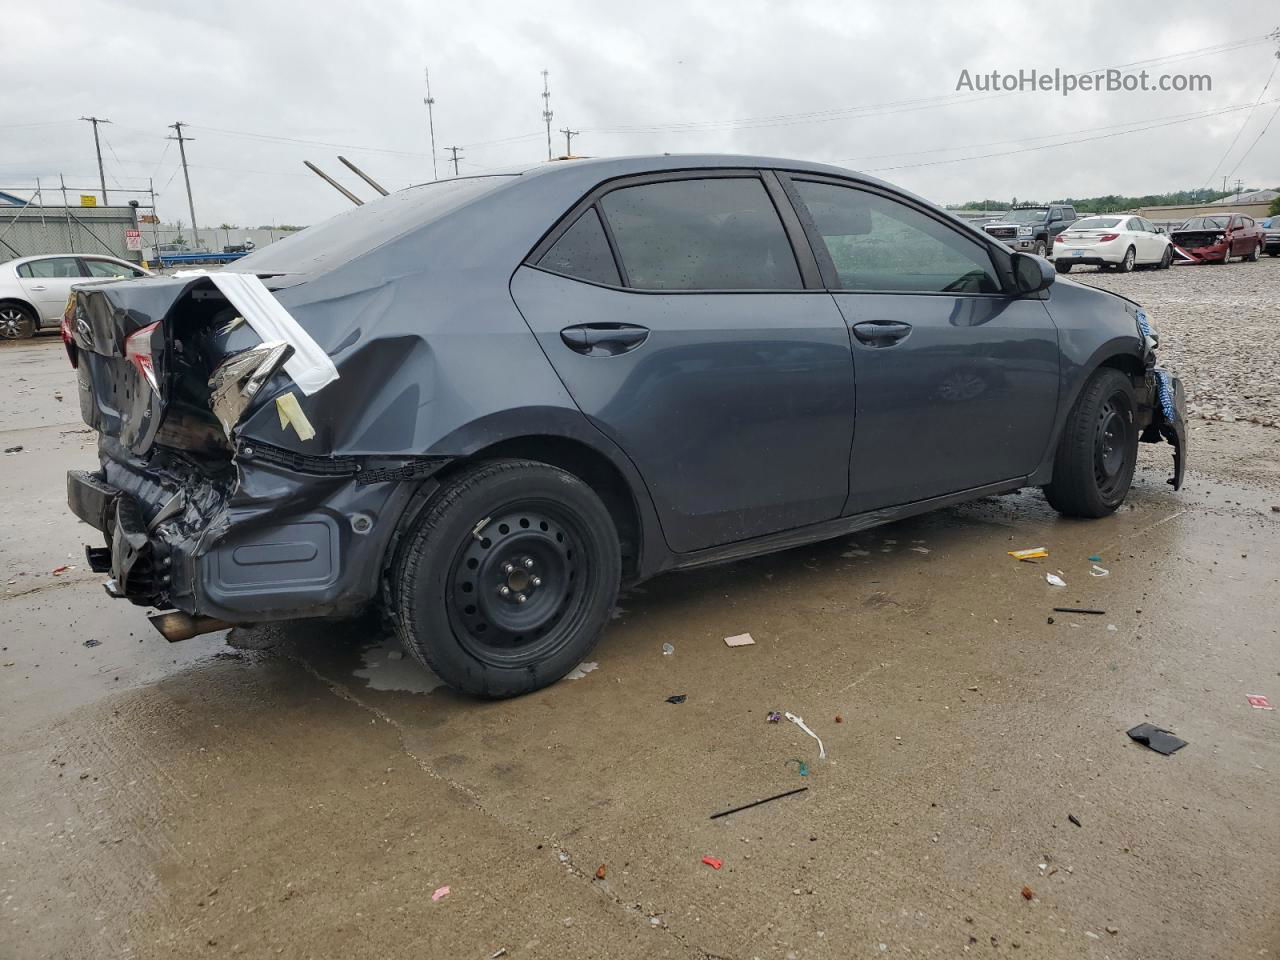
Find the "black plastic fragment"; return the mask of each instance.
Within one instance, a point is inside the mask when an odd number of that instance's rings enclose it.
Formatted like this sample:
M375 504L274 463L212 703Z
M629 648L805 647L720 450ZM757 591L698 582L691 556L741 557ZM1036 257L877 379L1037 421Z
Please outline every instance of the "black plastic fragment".
M1080 819L1073 814L1068 814L1068 819L1070 822L1078 827L1082 827L1083 825Z
M1149 723L1143 723L1127 731L1128 736L1135 741L1146 746L1155 751L1164 755L1169 755L1187 745L1187 741L1181 739L1175 736L1169 731L1156 727Z
M682 695L673 695L666 698L665 702L672 704L681 704L687 699L687 695L680 694Z

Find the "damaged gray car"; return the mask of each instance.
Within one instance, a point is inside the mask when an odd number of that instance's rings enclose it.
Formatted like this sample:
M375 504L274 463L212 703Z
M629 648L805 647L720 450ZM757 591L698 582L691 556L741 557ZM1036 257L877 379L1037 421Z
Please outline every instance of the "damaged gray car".
M588 655L608 621L619 587L670 570L732 560L845 534L971 499L1037 485L1061 513L1095 518L1114 511L1129 491L1139 441L1173 444L1175 489L1182 483L1185 449L1181 383L1155 366L1156 336L1138 304L1058 277L1048 261L1016 252L901 189L833 166L742 156L662 156L549 163L519 173L459 178L412 187L352 210L237 261L232 272L134 280L78 289L62 323L85 421L99 432L100 470L68 474L69 507L105 536L86 553L111 595L162 611L152 618L170 640L229 625L291 618L348 616L379 605L409 652L461 691L492 698L520 694L556 681Z

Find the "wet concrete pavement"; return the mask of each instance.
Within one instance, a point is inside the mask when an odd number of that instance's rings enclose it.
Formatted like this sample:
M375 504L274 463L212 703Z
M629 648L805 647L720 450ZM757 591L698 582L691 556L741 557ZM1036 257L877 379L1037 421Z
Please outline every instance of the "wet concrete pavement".
M0 349L1 446L25 446L0 460L11 508L0 519L0 767L0 957L489 957L504 947L510 957L842 958L863 956L1238 957L1280 953L1279 714L1250 708L1246 692L1280 698L1280 513L1280 431L1247 424L1196 423L1190 486L1176 495L1166 485L1168 448L1146 446L1129 507L1106 521L1064 522L1034 492L983 501L809 548L656 580L628 593L593 658L599 669L514 702L478 703L457 697L397 652L375 619L240 629L171 646L152 633L139 609L107 599L78 552L90 531L64 512L62 473L95 462L59 344L44 342ZM1190 746L1166 758L1130 742L1123 731L1146 720L1176 731ZM797 726L765 722L770 709L796 712L823 738L828 760ZM809 791L715 821L710 814L800 785ZM1004 551L1035 545L1051 551L1041 564L1016 563ZM1055 605L1105 609L1103 617L1051 613ZM757 644L730 650L722 638L745 631ZM1067 588L1049 587L1044 573L1062 570ZM1111 575L1088 575L1093 553Z

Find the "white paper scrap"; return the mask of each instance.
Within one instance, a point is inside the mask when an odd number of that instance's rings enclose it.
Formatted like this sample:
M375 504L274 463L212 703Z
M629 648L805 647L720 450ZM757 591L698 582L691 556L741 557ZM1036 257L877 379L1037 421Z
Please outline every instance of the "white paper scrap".
M724 638L725 644L730 647L736 647L749 645L753 645L755 642L749 633L742 634Z
M784 715L789 721L795 724L807 734L818 742L819 750L819 759L822 760L826 759L825 749L821 740L805 723L802 718L787 711Z

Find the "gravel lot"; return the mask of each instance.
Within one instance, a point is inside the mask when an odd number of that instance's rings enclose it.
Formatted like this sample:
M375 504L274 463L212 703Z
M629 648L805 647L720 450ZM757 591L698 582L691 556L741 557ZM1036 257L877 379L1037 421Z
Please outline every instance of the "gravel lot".
M1139 271L1126 275L1080 267L1069 275L1074 280L1120 293L1144 304L1161 338L1161 363L1184 379L1191 415L1229 422L1241 420L1280 427L1280 351L1276 339L1280 331L1280 258L1263 257L1258 263L1233 261L1226 265L1182 266L1165 271Z

